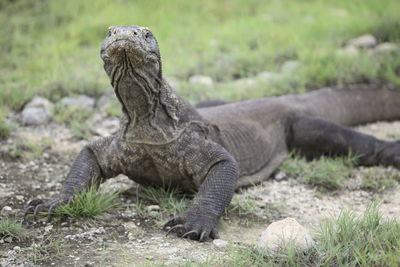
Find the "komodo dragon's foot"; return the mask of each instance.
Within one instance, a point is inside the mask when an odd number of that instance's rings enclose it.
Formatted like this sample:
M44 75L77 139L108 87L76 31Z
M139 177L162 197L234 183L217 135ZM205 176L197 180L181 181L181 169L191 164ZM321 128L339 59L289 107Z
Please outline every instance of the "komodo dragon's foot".
M219 237L217 226L218 226L218 216L211 216L208 214L196 214L193 212L187 211L181 215L173 217L164 224L164 230L166 230L168 235L171 233L176 233L180 237L185 238L189 238L193 240L197 240L203 242L209 238L218 239Z
M48 201L44 202L43 200L37 199L30 200L27 204L27 205L24 212L24 220L29 214L33 214L36 217L39 213L43 211L47 211L48 221L51 221L52 216L56 208L61 205L69 203L72 199L73 198L63 195L59 195Z

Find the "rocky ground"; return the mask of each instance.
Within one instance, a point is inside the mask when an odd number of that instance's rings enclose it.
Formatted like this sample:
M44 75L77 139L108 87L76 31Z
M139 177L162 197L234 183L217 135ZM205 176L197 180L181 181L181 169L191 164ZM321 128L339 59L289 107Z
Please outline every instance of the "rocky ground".
M228 247L224 241L199 243L170 236L166 237L158 222L150 216L139 216L134 207L136 198L124 193L119 197L123 204L123 209L101 217L96 221L80 219L76 220L69 219L51 223L30 220L24 224L33 234L27 239L0 238L0 259L3 266L63 265L70 266L116 266L169 264L174 265L192 261L205 262L211 258L225 257ZM51 105L42 99L36 99L37 105L27 105L22 113L12 115L9 121L15 125L12 135L8 140L1 143L0 206L2 217L15 217L18 221L22 220L22 213L27 200L34 198L50 198L59 191L74 157L86 141L75 136L68 127L52 120ZM230 244L254 245L262 232L271 221L286 217L292 217L311 230L318 226L325 218L336 215L345 208L361 213L375 198L382 201L381 209L384 215L400 218L400 188L399 183L382 193L377 193L361 190L358 184L357 178L351 179L343 190L326 193L322 193L287 176L282 172L269 180L258 186L252 187L241 193L256 199L258 208L264 209L264 216L256 222L245 225L242 219L227 216L224 220L220 238ZM96 111L96 115L90 116L87 121L91 128L91 138L109 134L118 128L117 118ZM389 140L399 139L400 133L400 122L380 122L357 128L358 130ZM26 109L33 106L50 113L39 123L29 123ZM124 177L110 181L111 187L126 183ZM92 104L80 102L79 106L94 105L94 100ZM364 168L359 168L360 174ZM271 206L278 207L272 210Z

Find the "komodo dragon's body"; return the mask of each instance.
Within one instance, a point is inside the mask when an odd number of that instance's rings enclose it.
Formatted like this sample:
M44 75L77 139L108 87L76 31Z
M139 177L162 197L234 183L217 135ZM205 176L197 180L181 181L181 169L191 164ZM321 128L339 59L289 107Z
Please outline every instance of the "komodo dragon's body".
M324 154L343 155L352 152L359 155L359 165L390 165L400 168L400 143L383 141L345 127L379 120L400 120L400 92L386 87L370 85L357 85L346 88L325 89L304 94L259 99L226 104L197 110L173 91L163 78L159 50L156 40L147 28L135 26L116 26L110 28L101 50L104 67L122 107L123 113L120 130L114 135L93 141L84 147L73 164L60 194L49 202L34 200L29 203L26 213L47 209L51 213L57 205L68 202L79 192L85 189L93 182L99 182L122 173L141 184L179 186L185 189L198 191L187 211L166 222L166 228L182 236L202 241L209 237L216 238L218 221L225 208L229 203L236 188L251 185L265 180L288 155L290 150L295 149L304 155L312 157Z

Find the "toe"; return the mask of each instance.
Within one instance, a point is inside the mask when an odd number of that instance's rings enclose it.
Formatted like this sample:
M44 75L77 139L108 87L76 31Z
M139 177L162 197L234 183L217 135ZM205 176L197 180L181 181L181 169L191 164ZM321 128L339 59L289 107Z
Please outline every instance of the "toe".
M199 232L197 230L193 230L191 231L190 231L181 236L183 238L189 237L189 238L193 239L197 239L198 237Z
M35 208L35 206L29 206L25 208L24 213L24 220Z
M35 216L38 215L39 212L45 207L44 204L40 204L35 207L33 215Z
M203 230L200 236L199 241L199 242L203 242L207 240L209 236L209 231L205 230Z
M165 223L163 227L164 230L168 230L169 228L179 224L183 224L184 223L182 218L180 216L176 216L172 218Z
M176 232L182 229L186 229L185 228L183 224L180 224L176 225L172 227L167 231L166 236L167 236L171 233Z
M219 239L220 237L220 236L217 230L215 229L214 228L211 232L209 237L213 239Z

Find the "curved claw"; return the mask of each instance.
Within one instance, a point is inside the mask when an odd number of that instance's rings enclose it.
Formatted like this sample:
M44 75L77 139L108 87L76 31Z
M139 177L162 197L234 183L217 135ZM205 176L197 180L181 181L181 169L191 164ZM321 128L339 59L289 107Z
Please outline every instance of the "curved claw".
M200 234L199 242L203 242L207 239L209 235L208 231L202 231L201 236Z
M180 224L176 225L172 227L167 231L166 236L167 236L172 232L175 230L179 229L183 229L181 228L185 229L184 225L183 224Z
M33 215L35 216L39 213L41 208L44 207L44 204L40 204L35 207Z
M27 206L24 211L24 218L25 220L29 213L31 213L33 210L36 216L35 210L36 212L36 208L44 203L42 200L38 199L31 199L27 204Z
M191 231L190 231L181 236L183 238L185 238L193 234L196 234L197 237L198 235L199 234L197 230L193 230Z
M167 227L171 227L178 224L182 224L182 219L178 216L176 216L170 219L164 224L163 229L166 230L167 230Z
M31 211L35 209L35 206L29 206L25 208L24 213L24 219L26 219L26 218Z
M34 199L30 200L27 204L27 206L36 206L40 204L43 204L44 202L43 200L39 199Z
M54 209L58 206L57 203L52 203L54 204L51 204L48 210L48 216L47 221L50 222L52 218L52 214Z
M217 230L218 221L218 217L209 216L208 214L202 214L186 212L178 216L175 216L166 222L163 227L164 230L167 231L166 236L167 236L171 233L175 233L179 237L184 238L188 238L202 242L203 242L209 239L215 239L219 238L218 229Z

